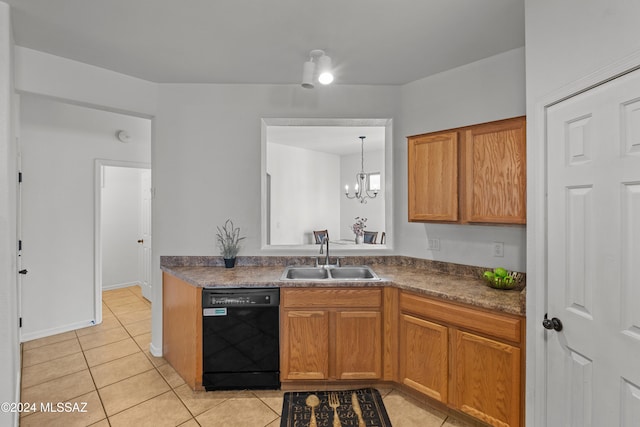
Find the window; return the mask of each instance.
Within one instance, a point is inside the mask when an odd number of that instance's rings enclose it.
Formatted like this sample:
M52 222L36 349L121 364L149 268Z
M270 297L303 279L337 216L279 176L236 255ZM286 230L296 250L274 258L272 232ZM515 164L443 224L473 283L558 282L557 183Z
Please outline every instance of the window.
M379 172L373 172L375 173L370 173L369 172L367 181L368 183L368 190L371 191L380 191L381 187L381 173Z

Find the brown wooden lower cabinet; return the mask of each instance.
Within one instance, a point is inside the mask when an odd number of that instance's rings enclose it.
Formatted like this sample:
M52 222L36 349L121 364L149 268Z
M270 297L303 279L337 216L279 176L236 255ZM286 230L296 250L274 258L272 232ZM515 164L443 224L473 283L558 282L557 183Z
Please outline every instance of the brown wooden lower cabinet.
M494 426L518 426L520 422L520 407L521 403L520 382L520 349L514 346L466 332L455 330L453 334L454 338L454 363L452 371L452 402L453 406L463 412Z
M403 291L400 295L400 316L399 381L422 394L478 419L490 425L502 427L515 427L524 425L523 415L524 393L523 381L524 355L524 317L495 313L421 296Z
M288 380L324 380L329 378L329 311L323 310L284 310L281 314L281 378Z
M281 288L281 379L283 384L310 381L393 381L491 425L502 427L524 426L524 317L492 312L392 288L363 288L337 287L333 288ZM163 352L165 358L185 380L192 389L202 389L202 341L201 290L171 275L163 273Z
M370 310L368 311L339 311L335 312L336 320L336 377L343 380L356 379L379 379L382 375L382 313L378 310Z
M399 362L400 382L417 391L443 403L448 403L448 361L449 355L448 328L444 326L407 314L401 314L400 321L400 341Z
M295 380L358 380L381 379L382 373L382 289L378 288L357 289L349 288L288 289L284 288L281 292L281 378L283 382Z

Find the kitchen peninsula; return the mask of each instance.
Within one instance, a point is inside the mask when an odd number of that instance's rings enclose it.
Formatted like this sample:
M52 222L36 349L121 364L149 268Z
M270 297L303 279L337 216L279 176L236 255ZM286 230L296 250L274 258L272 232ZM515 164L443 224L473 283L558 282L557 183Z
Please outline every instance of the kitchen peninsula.
M263 288L280 288L280 375L283 389L293 389L321 384L397 384L413 394L494 425L515 426L523 424L524 356L525 330L525 289L502 291L489 288L479 279L482 268L398 256L346 257L340 259L341 265L369 265L381 279L343 282L330 281L280 280L286 265L312 265L311 257L240 257L236 268L226 270L220 257L160 257L163 276L163 355L193 389L202 390L202 289L206 287Z

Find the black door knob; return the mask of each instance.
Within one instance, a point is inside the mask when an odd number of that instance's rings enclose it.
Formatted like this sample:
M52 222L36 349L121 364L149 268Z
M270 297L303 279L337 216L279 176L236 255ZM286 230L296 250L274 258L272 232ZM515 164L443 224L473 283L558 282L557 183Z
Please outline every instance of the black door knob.
M24 275L26 275L28 273L27 269L21 269L23 270L19 270L18 273Z
M558 318L554 317L552 319L548 319L548 315L546 313L545 315L542 324L544 328L550 330L552 329L556 331L561 331L563 328L562 322Z

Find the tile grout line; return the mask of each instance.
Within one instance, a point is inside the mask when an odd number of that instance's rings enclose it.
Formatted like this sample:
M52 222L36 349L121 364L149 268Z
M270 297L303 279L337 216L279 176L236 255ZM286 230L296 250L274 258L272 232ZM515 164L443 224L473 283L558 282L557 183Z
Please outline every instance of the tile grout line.
M255 391L251 390L247 390L249 391L253 394L255 398L256 398L265 406L269 409L279 418L282 416L279 414L265 402L264 402L262 398L255 393ZM272 420L271 423L273 422Z
M102 407L105 418L103 419L106 419L109 426L111 426L111 424L108 418L106 409L103 402L102 397L96 384L95 379L91 370L87 359L84 350L82 350L82 354L84 359L87 366L88 371L94 386L94 388L99 400ZM77 331L76 336L78 339L77 335ZM101 421L100 419L98 422Z
M165 382L168 385L169 389L191 416L191 420L195 421L200 427L200 424L195 417L196 417L177 393L172 385L168 381L159 369L159 367L150 360L150 362L156 371ZM146 352L129 332L125 326L125 329L146 357ZM132 292L139 300L146 303L145 299L139 297ZM151 302L148 303L149 309L151 309ZM119 322L120 321L116 314L114 313ZM190 421L188 420L180 424Z
M25 349L21 348L21 362L23 368L27 368L63 358L83 351L79 341L76 336L76 338L72 338L67 340L63 340L41 346L31 349L23 350ZM71 340L76 339L80 348L80 351L67 354L57 357L52 357L44 361L36 363L26 366L24 366L24 358L25 354L24 353L29 351L43 349L48 346L55 345L68 341L73 341Z
M94 384L95 390L97 394L103 409L105 416L105 418L109 426L111 426L111 422L110 418L108 414L94 377L85 354L84 348L82 351L82 353L88 368L87 368ZM116 319L116 320L138 347L139 349L139 346L133 337L129 333L124 324L123 325L118 316L112 311L107 302L105 302L103 296L100 302L104 303ZM79 340L79 338L76 331L76 336ZM115 360L122 359L120 358L114 359ZM103 364L99 364L95 366L99 366ZM132 294L134 292L128 291ZM97 348L104 346L94 347ZM119 340L115 342L120 342ZM108 361L104 363L109 363Z
M109 307L117 321L120 323L125 330L128 336L133 340L136 345L151 364L153 368L143 372L148 372L152 370L155 370L169 388L169 391L164 392L138 403L135 405L113 414L110 416L116 415L155 398L163 394L170 392L174 395L191 416L191 419L200 425L193 414L186 405L169 382L158 368L160 368L153 361L149 359L144 350L131 334L124 324L120 320L117 314L113 313L110 307ZM130 291L137 298L143 301L145 299L138 297L134 292ZM110 425L109 415L106 416ZM180 424L190 421L187 420ZM104 304L108 306L108 302ZM149 303L149 309L151 308ZM124 379L120 381L127 380Z

